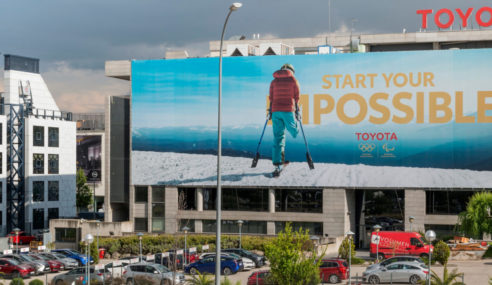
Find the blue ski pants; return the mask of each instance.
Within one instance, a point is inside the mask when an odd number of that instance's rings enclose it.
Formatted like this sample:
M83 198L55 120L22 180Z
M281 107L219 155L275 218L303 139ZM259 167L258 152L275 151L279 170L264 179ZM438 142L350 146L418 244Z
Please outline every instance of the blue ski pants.
M282 163L281 155L285 148L285 130L287 130L294 138L298 136L299 130L298 123L295 118L294 112L282 112L278 111L272 113L273 136L274 134L272 153L272 161L274 165Z

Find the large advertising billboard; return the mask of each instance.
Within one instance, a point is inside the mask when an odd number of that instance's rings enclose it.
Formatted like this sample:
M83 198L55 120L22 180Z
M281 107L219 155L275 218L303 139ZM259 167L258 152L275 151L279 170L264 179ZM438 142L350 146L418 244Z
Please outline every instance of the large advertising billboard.
M492 88L492 49L454 50L352 54L242 57L223 58L222 134L222 180L225 185L254 186L362 187L415 188L421 187L486 188L492 187ZM132 61L132 183L136 185L212 185L216 184L218 89L218 58L195 58L191 59ZM256 167L251 167L267 116L271 87L279 92L295 93L295 87L284 88L280 85L271 86L274 73L286 63L293 65L299 88L298 102L303 130L291 112L292 98L274 108L273 116L276 123L269 122L259 148L260 158ZM278 161L278 154L284 142L286 159L290 162L276 179L272 177L272 158ZM307 146L315 168L311 170L306 161ZM284 125L293 126L284 131Z
M77 168L82 168L87 178L87 181L96 182L101 182L101 159L102 135L77 135Z

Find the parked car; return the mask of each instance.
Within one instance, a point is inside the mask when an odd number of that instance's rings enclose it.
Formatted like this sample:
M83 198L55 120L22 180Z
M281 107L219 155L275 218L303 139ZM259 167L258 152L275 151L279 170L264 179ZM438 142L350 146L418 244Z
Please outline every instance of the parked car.
M25 278L30 277L30 276L35 274L35 269L31 266L27 264L22 264L15 260L14 259L0 258L0 272L1 274L12 278L16 278L20 277Z
M429 249L433 250L433 246L425 244L420 234L416 232L387 231L382 231L380 232L373 232L371 236L370 252L370 256L374 257L378 256L381 260L396 255L408 255L424 257L428 257ZM377 244L379 240L379 246Z
M398 262L414 262L422 264L425 264L423 260L419 257L415 256L399 256L395 257L392 257L380 262L381 263L376 263L369 266L368 266L366 270L373 270L377 269L381 267L385 267L393 263Z
M51 272L57 272L61 271L65 269L62 262L56 261L58 260L53 260L43 255L31 253L30 256L35 259L41 261L46 261L49 265Z
M247 285L265 285L269 284L268 282L268 278L270 274L270 271L255 271L257 272L253 272L248 278Z
M163 254L161 253L157 253L154 257L154 263L160 264L163 265L172 270L174 269L176 270L183 269L184 263L184 259L183 255L176 255L173 253L168 253L168 256L163 256Z
M236 248L232 248L228 249L224 249L221 251L226 252L234 253L242 257L245 257L251 259L255 264L257 268L262 266L265 265L266 259L265 257L254 253L247 250Z
M340 282L342 280L348 279L349 270L347 262L343 259L322 259L319 269L320 273L320 277L323 282L333 283L332 284Z
M80 265L86 265L87 263L87 259L86 255L84 255L74 250L70 249L55 249L50 252L53 252L62 254L65 256L76 260L79 264ZM92 257L90 257L90 263L92 264L94 261Z
M371 270L367 270L363 272L363 281L371 284L375 284L391 282L401 282L413 284L417 284L421 280L425 280L429 270L426 265L415 262L395 262L385 267L381 267Z
M49 265L44 263L45 262L37 262L29 258L24 255L10 254L6 254L8 255L3 255L1 256L2 258L13 259L22 264L27 264L34 268L35 270L34 274L36 275L40 275L45 273L49 273L50 271Z
M125 260L119 260L121 261L117 261L109 263L105 265L105 269L109 271L112 274L113 278L118 278L122 277L124 271L126 266L129 265L129 262Z
M12 232L8 235L10 240L12 244L20 244L20 245L24 244L28 244L32 241L36 240L36 237L23 231L21 231L17 234L14 232Z
M54 285L63 285L82 284L86 274L86 267L78 267L67 272L57 275L52 279L51 284ZM91 284L111 284L112 280L111 273L104 269L100 269L96 270L92 265L90 268L90 274Z
M191 253L190 254L189 249L185 250L183 250L183 254L178 254L178 256L180 255L184 255L186 258L186 263L192 263L199 259L199 258L198 254L194 252L195 253ZM171 254L175 254L177 250L173 250L175 249L171 250L166 251Z
M229 256L230 256L236 259L240 259L241 260L243 264L243 269L242 267L241 271L253 269L256 267L254 262L250 259L245 257L242 257L236 254L232 253L222 253L222 255ZM199 259L203 259L210 256L214 256L217 254L213 253L202 253L204 254L200 255Z
M123 279L124 283L128 285L139 284L148 284L169 285L173 284L173 275L175 280L174 284L183 284L185 281L185 276L181 273L173 272L166 267L162 265L153 263L141 262L138 263L127 265L123 274Z
M51 253L38 253L41 255L48 257L49 259L58 261L62 263L66 271L67 270L72 269L78 267L78 262L74 259L66 257L63 255L59 253L53 253L55 252Z
M197 261L186 266L184 270L185 273L193 274L202 273L215 273L216 256L210 256L203 259ZM237 272L241 270L242 265L242 261L228 256L221 256L221 262L220 262L222 274L227 275L235 274Z

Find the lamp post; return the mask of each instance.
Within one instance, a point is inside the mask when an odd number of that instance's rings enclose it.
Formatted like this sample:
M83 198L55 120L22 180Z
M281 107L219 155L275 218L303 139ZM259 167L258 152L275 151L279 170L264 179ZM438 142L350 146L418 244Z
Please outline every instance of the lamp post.
M139 262L142 262L142 241L143 233L140 232L138 233L137 234L139 241Z
M16 228L13 229L14 232L16 236L16 247L15 249L17 254L19 250L19 234L21 230L20 229L16 227Z
M101 225L101 221L98 220L96 223L96 246L98 257L99 255L99 230Z
M377 240L375 241L376 243L376 262L379 262L379 240L380 242L379 235L379 231L380 231L382 227L380 225L376 225L372 228L376 231L376 236Z
M351 285L351 262L352 244L352 238L354 234L352 231L349 231L344 234L347 236L349 243L349 250L348 254L349 258L349 269L348 284Z
M186 226L182 228L183 231L185 235L185 245L184 256L183 254L184 258L184 265L188 264L187 263L187 259L189 256L187 253L187 233L190 229L190 228Z
M231 5L223 26L220 43L219 60L219 87L218 110L218 137L217 160L217 184L216 207L216 256L219 257L221 256L221 200L222 193L221 188L221 173L220 169L222 141L221 140L221 110L222 88L222 64L223 42L224 35L227 23L230 16L232 12L240 8L243 4L236 2ZM216 258L215 273L215 284L220 285L220 281L221 265L220 258Z
M241 250L242 246L242 227L244 223L244 221L242 220L238 220L237 222L239 229L239 247Z
M432 284L431 283L430 278L431 267L432 255L432 240L433 242L436 238L436 235L434 231L433 230L429 230L425 232L425 237L429 242L429 270L427 278L428 280L428 285Z
M415 219L414 216L409 216L410 231L411 233L413 231L412 228L413 230L412 226Z
M321 238L315 235L311 235L313 236L310 236L310 240L312 241L313 245L313 250L317 255L317 246L320 239Z
M87 260L86 265L87 271L86 269L87 280L87 284L90 285L90 250L90 246L94 239L92 233L91 235L90 233L85 236L85 241L87 245Z

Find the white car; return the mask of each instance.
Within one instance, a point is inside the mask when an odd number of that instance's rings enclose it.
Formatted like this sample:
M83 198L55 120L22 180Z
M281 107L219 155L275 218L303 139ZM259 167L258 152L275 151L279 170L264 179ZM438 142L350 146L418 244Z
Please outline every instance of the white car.
M255 263L251 259L244 257L242 257L236 254L227 252L228 253L223 252L225 253L221 253L222 255L231 256L237 259L241 259L244 267L243 270L244 271L250 270L256 268L256 267ZM202 259L208 256L215 256L215 253L202 253L204 254L200 255L199 259Z
M115 261L107 264L105 265L105 269L112 273L113 278L121 278L125 269L123 268L126 266L129 264L130 264L128 260L118 260L120 261Z

